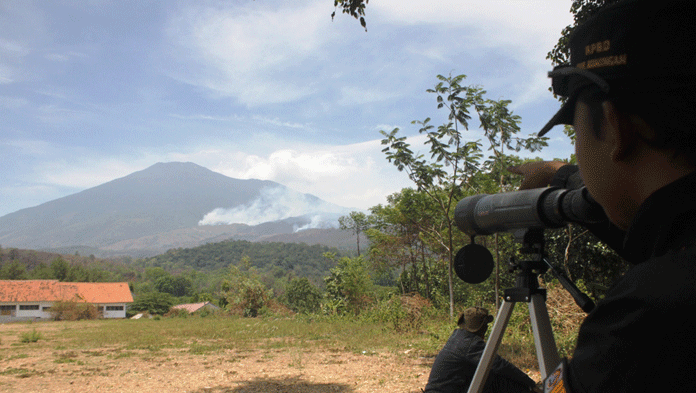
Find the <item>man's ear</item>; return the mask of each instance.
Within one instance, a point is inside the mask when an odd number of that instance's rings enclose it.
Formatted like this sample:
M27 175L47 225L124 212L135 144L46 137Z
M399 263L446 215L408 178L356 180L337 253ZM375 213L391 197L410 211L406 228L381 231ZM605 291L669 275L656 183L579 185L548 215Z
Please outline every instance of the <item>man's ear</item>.
M618 110L612 102L608 101L602 102L603 116L603 124L604 128L602 131L605 143L611 143L611 157L614 162L619 162L628 160L637 152L638 144L638 137L635 125L627 115Z

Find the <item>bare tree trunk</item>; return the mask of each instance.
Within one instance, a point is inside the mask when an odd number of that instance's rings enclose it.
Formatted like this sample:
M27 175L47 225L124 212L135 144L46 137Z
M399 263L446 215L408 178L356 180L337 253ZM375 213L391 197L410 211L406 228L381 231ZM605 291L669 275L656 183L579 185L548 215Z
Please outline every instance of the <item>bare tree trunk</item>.
M450 307L450 317L452 318L454 315L454 303L453 280L453 270L454 256L452 251L453 247L452 225L450 221L449 225L449 247L448 251L449 257L449 262L448 281L449 285Z
M565 248L564 257L564 268L566 272L568 279L572 281L572 277L570 273L569 264L568 266L569 258L569 252L571 245L572 241L574 240L572 234L572 225L568 224L566 228L566 232L568 236L568 240L567 244Z
M421 245L421 255L423 267L425 283L426 283L426 298L429 299L431 298L431 294L429 282L429 264L427 264L424 251L425 247L424 245Z
M359 232L356 233L357 243L357 251L359 257L360 255L360 247L359 236L360 238Z
M500 261L499 244L498 233L496 233L495 236L496 263L495 268L496 268L495 279L495 310L496 316L500 306L500 298L499 294L500 288Z

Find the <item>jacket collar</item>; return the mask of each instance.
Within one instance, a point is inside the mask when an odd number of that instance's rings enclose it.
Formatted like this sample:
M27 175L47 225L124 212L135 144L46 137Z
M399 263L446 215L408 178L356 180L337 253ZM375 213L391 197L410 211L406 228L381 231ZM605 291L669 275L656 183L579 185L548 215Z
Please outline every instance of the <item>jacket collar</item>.
M629 228L624 239L624 249L627 253L626 259L632 263L637 264L651 258L663 255L670 250L686 246L696 241L696 171L679 179L656 191L647 198L640 207Z

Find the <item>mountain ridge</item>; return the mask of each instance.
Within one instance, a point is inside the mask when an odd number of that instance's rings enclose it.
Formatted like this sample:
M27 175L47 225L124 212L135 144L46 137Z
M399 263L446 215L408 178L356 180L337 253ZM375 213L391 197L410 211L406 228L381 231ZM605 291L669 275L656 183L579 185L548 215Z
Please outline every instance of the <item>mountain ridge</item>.
M278 183L265 180L231 178L193 163L172 162L157 164L71 195L0 217L0 243L4 246L37 249L49 249L73 247L88 247L102 250L110 254L121 253L128 255L129 250L144 252L164 252L171 246L194 246L215 240L242 238L253 241L279 234L288 235L301 228L312 224L312 216L321 215L335 221L340 215L347 214L349 209L330 204L313 195L296 192ZM244 219L260 213L266 214L257 225L247 225L242 222L226 223L225 219ZM317 209L298 214L287 205L299 200L305 209ZM206 215L218 211L211 222L225 225L198 225Z

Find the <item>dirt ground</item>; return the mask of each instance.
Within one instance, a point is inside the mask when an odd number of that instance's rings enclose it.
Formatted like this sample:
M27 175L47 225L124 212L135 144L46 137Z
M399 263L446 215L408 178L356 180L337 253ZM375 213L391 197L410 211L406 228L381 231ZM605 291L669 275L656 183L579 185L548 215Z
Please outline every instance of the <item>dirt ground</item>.
M59 349L41 342L25 344L20 343L19 334L28 328L23 324L0 324L3 333L1 347L7 349L0 359L0 392L193 392L197 393L210 392L318 393L331 392L349 393L358 392L419 392L425 386L433 359L419 357L411 353L356 353L341 350L323 351L318 348L282 348L261 350L193 353L189 350L160 350L152 352L144 350L126 350L122 348L100 348L96 350L82 350Z

